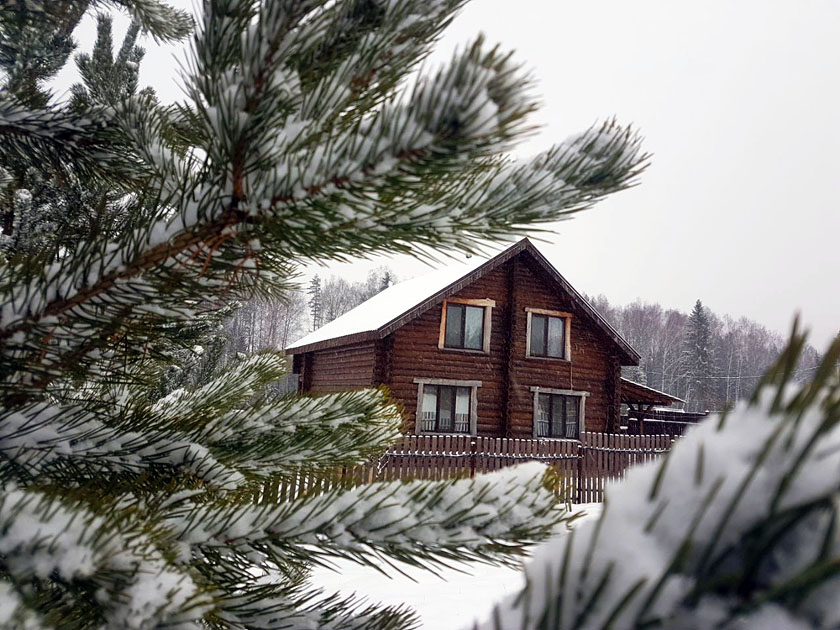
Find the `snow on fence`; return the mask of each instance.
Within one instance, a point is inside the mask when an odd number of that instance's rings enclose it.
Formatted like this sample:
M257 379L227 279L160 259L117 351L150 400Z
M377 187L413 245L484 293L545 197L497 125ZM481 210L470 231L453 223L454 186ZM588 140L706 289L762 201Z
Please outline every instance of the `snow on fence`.
M336 487L351 487L370 482L416 479L431 479L436 480L473 476L477 473L489 472L524 461L542 461L552 466L558 473L560 493L573 503L602 502L604 486L607 481L620 478L630 466L658 458L669 451L674 440L671 435L641 435L609 434L586 432L577 440L515 439L454 435L406 435L377 461L366 465L337 470L331 475L301 473L296 477L265 488L264 499L268 501L288 501L310 493L320 493Z

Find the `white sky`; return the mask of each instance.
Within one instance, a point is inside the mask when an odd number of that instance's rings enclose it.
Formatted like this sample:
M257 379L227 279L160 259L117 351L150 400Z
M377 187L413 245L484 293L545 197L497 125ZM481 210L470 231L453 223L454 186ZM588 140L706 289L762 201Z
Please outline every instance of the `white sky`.
M688 311L698 297L716 312L748 316L786 334L796 311L814 330L813 342L820 350L840 328L840 256L840 212L836 211L840 192L840 3L835 1L711 1L703 3L605 0L583 2L475 0L463 11L442 40L434 60L442 60L483 31L490 43L500 42L533 70L545 105L538 116L542 132L517 151L524 155L539 151L599 120L613 116L640 129L653 160L639 187L613 196L589 211L556 226L557 233L541 249L579 290L591 294L604 293L615 304L639 298ZM141 68L141 85L152 85L164 101L179 98L176 64L171 51L144 40L149 53ZM388 262L402 278L425 272L426 266L408 258L336 266L331 271L361 279L371 267ZM89 19L78 36L84 50L92 44L93 25ZM56 86L61 90L73 81L73 71L66 71ZM190 8L192 0L170 0L173 5Z

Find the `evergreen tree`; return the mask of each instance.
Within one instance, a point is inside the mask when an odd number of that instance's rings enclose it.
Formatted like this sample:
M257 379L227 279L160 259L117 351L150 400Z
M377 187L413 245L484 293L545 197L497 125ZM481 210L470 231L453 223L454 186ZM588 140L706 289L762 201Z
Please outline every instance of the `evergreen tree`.
M708 313L698 298L692 311L689 316L685 334L683 356L683 374L685 382L686 399L689 410L700 411L706 411L710 402L710 393L713 388L712 378L713 372L712 336Z
M320 277L316 274L311 281L308 292L310 297L309 304L313 330L320 328L323 324L323 315L322 294Z
M115 233L126 228L131 214L140 214L144 196L122 185L122 181L106 181L68 163L44 165L40 160L13 159L3 162L9 176L2 197L3 220L0 248L6 257L16 261L48 262L58 258L82 240L97 238L113 238ZM26 13L5 8L0 39L5 54L0 53L0 69L6 77L3 105L10 106L13 101L30 105L44 104L52 97L43 85L56 74L68 59L76 44L70 35L90 2L51 3L44 10L36 30L27 25ZM92 53L79 55L76 61L83 81L71 88L71 104L59 108L82 117L99 107L116 105L137 92L139 65L144 50L134 45L141 25L135 21L130 28L116 58L112 55L111 17L99 14L96 40ZM147 89L142 92L152 97L153 92Z
M32 171L62 193L76 181L108 191L107 209L128 198L130 221L120 230L89 230L45 259L36 248L16 250L0 267L0 375L0 622L13 627L396 628L411 622L409 612L332 597L319 599L302 581L309 562L337 556L379 566L386 557L425 566L455 558L505 562L531 541L545 537L562 517L537 463L455 482L382 483L276 503L262 490L302 471L314 474L368 461L399 436L401 416L380 390L315 397L274 397L266 389L285 372L285 359L270 352L243 359L205 384L180 388L159 399L159 378L178 348L190 348L206 304L278 296L294 287L296 262L338 260L381 252L474 251L486 240L519 235L528 224L554 221L632 184L645 162L635 134L613 122L602 123L527 162L512 161L503 153L530 130L526 117L535 109L526 74L507 55L479 40L403 93L403 85L460 7L461 1L204 0L184 80L188 101L163 108L152 96L89 81L85 99L77 90L72 105L54 103L42 84L71 53L73 30L88 2L1 2L0 21L5 80L0 100L4 212L13 214ZM110 5L128 9L144 31L163 41L183 36L189 19L156 0L113 0ZM130 39L113 64L97 53L80 60L83 71L119 75L139 56ZM100 53L108 46L104 23L100 22Z

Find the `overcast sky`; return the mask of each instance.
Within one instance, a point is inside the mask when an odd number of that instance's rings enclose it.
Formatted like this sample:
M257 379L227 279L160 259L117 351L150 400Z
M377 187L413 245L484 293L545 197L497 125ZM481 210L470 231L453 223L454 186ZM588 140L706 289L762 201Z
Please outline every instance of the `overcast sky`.
M606 295L615 304L640 299L688 311L698 297L717 313L751 317L786 334L796 311L814 330L813 342L821 349L840 328L840 214L837 210L840 185L840 1L714 1L701 3L604 0L583 2L474 0L459 16L442 41L433 60L442 60L482 31L491 43L500 42L533 70L544 104L536 119L543 125L540 134L518 150L523 156L540 151L599 120L613 116L640 129L653 160L637 188L617 194L573 220L560 223L541 249L581 292ZM148 55L141 68L141 85L152 85L164 100L178 99L177 68L170 49L159 49L147 40ZM424 272L424 266L412 260L395 259L387 262L404 278ZM359 278L381 261L333 268L335 272ZM188 9L192 0L176 0L171 3ZM58 85L69 85L71 73L65 73ZM79 39L89 48L91 36Z

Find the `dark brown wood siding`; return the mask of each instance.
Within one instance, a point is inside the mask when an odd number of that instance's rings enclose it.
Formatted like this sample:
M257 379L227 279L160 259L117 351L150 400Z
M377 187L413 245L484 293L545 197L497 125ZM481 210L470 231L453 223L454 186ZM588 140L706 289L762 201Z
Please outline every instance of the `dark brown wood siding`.
M305 374L304 381L308 384L303 390L318 393L334 392L373 386L374 382L375 354L375 345L373 341L306 353L306 357L311 357L311 374Z
M571 297L555 289L549 279L545 278L541 269L523 256L512 259L514 278L515 303L511 366L511 389L509 409L512 437L531 437L533 433L533 394L529 388L536 386L589 392L585 408L586 431L604 432L614 414L614 393L611 385L616 358L609 351L609 345L603 334L575 307ZM567 312L572 314L570 332L571 360L526 357L526 336L527 316L526 307Z
M588 392L585 415L587 431L602 432L617 429L620 403L620 361L613 342L589 318L528 253L521 253L456 293L451 298L493 300L489 354L438 348L443 303L436 305L382 339L295 355L295 370L303 373L303 390L317 393L385 385L404 411L407 431L414 431L418 386L414 381L419 378L482 381L477 393L478 435L497 437L533 437L533 386ZM567 312L572 314L570 329L571 360L526 357L527 308Z
M489 355L438 349L442 304L433 308L390 335L390 343L389 368L379 373L390 372L390 390L406 411L407 426L413 432L417 399L416 378L439 378L457 380L481 380L483 385L478 391L478 434L487 436L531 437L533 433L533 394L530 388L535 386L586 391L590 393L586 403L586 431L603 431L617 421L616 393L614 383L619 370L617 357L609 352L610 343L598 329L574 308L572 299L558 290L526 256L518 256L454 295L455 298L494 299ZM573 315L571 326L571 360L526 358L527 307L569 312Z
M455 294L453 298L492 299L497 302L491 314L490 354L452 350L442 350L438 348L442 309L442 303L393 332L391 379L390 387L392 395L401 403L406 412L409 430L414 431L418 387L414 382L414 378L438 378L458 380L481 380L483 385L477 391L478 434L490 436L503 436L503 366L505 358L505 331L507 327L507 286L505 269L501 266Z

